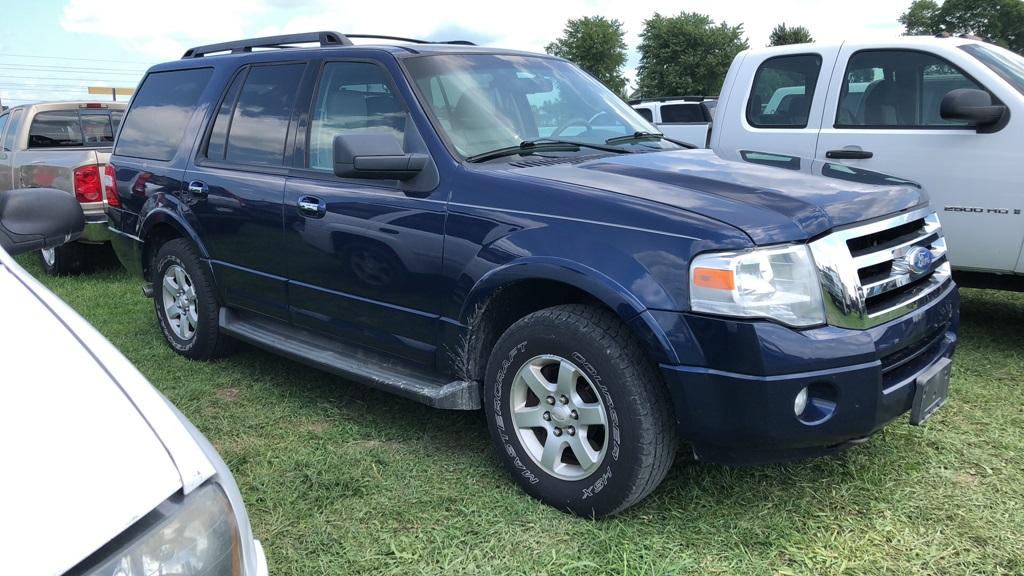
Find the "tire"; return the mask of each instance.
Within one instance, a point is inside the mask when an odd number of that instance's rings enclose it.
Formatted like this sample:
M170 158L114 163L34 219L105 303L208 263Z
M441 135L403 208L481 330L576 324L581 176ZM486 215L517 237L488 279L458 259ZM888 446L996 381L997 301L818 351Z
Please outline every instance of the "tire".
M86 260L85 246L76 242L70 242L49 250L40 250L39 254L41 266L46 274L50 276L63 276L80 274L85 270Z
M505 466L528 494L554 507L577 515L596 518L616 513L642 500L661 483L671 466L678 445L676 424L667 392L652 362L646 357L625 324L609 311L587 305L562 305L535 312L517 321L500 337L489 358L484 389L484 403L492 439ZM544 449L552 439L556 445L547 453ZM549 393L547 398L538 397L537 390Z
M188 240L178 238L167 242L160 247L154 259L153 271L154 291L153 301L158 323L166 340L177 353L190 359L205 360L225 356L233 350L235 341L228 336L220 333L218 320L219 304L213 282L207 269L202 263L193 246Z

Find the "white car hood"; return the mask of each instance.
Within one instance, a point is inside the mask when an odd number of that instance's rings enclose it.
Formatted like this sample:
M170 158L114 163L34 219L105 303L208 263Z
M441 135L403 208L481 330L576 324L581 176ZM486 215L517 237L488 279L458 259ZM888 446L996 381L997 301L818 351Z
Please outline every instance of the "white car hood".
M0 300L3 312L0 336L0 524L0 549L5 574L59 574L73 567L177 491L188 492L215 473L212 465L161 395L138 372L106 339L35 281L0 250Z

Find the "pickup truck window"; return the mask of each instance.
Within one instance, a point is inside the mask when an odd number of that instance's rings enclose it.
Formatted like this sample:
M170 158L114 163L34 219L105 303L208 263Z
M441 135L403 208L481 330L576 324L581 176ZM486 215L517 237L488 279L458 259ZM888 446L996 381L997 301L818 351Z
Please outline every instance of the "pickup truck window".
M459 55L451 54L409 58L404 61L409 75L435 119L435 126L460 155L468 157L498 149L516 147L522 142L546 138L568 140L603 146L608 138L643 132L657 132L656 128L642 118L619 97L571 64L553 58L483 54ZM647 141L622 144L647 148L677 148L671 142Z
M925 128L966 126L966 122L942 119L939 111L942 98L951 90L962 88L983 89L953 64L932 54L908 50L869 50L855 53L850 59L844 76L835 123L836 127L885 128Z
M653 113L651 109L645 108L638 108L636 110L639 115L649 122L653 122Z
M1017 90L1024 95L1024 57L1006 50L981 44L969 44L959 47L980 61L1009 83Z
M9 119L9 115L5 113L6 114L0 115L0 137L4 137L4 129L5 129Z
M359 62L329 62L323 69L315 102L311 126L309 167L314 170L333 171L333 138L340 134L365 132L390 133L401 143L404 139L406 108L393 92L386 71L374 64Z
M253 66L246 77L238 97L227 132L225 160L232 163L277 166L283 165L288 129L297 91L306 63L292 63L289 64ZM224 120L224 116L217 116L218 124ZM218 130L219 126L214 126L214 133Z
M173 158L185 134L185 128L213 72L213 68L195 68L148 74L135 96L130 111L125 118L114 152L118 155L162 161L167 161Z
M77 146L83 146L83 137L77 110L55 110L37 113L31 123L28 144L29 148L43 148Z
M822 59L818 54L799 54L770 58L761 64L755 74L746 112L748 124L758 128L791 128L796 129L807 128L809 113L821 67Z

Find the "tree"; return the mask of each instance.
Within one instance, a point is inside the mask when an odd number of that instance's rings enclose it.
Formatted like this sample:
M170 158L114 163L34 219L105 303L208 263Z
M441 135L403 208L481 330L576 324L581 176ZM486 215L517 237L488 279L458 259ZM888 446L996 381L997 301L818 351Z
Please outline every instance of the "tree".
M809 31L806 27L800 26L789 27L783 22L775 27L770 34L770 41L769 46L780 46L793 44L808 43L815 42Z
M717 24L707 15L683 12L676 16L663 16L657 13L645 21L639 48L640 62L637 70L638 93L644 96L695 95L717 95L730 65L736 54L749 47L743 36L743 25L731 26L725 23Z
M622 74L622 68L626 61L626 46L621 21L605 19L602 15L569 20L564 28L563 36L548 45L545 49L548 54L564 58L578 65L618 94L625 94L626 80Z
M905 27L906 35L931 35L945 32L953 35L966 34L977 35L1020 54L1024 54L1024 0L945 0L941 5L933 0L914 0L908 9L901 16L899 20Z

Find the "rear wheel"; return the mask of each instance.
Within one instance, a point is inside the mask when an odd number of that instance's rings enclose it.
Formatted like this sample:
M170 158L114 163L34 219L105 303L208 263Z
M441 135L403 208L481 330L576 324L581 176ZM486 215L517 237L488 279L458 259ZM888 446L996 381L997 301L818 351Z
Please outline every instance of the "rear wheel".
M165 338L175 351L186 357L199 360L210 359L226 355L232 350L234 342L229 336L220 333L218 321L219 307L212 279L196 253L191 243L183 239L167 241L157 252L152 269L154 284L154 306L158 321Z
M598 517L621 511L646 497L663 479L671 465L677 445L676 426L666 391L657 373L624 324L611 313L593 306L563 305L532 313L512 325L495 345L489 361L484 393L490 431L501 459L525 491L548 504L579 515Z
M40 261L45 273L51 276L59 276L79 274L84 270L86 261L85 247L77 242L70 242L54 248L40 250Z

